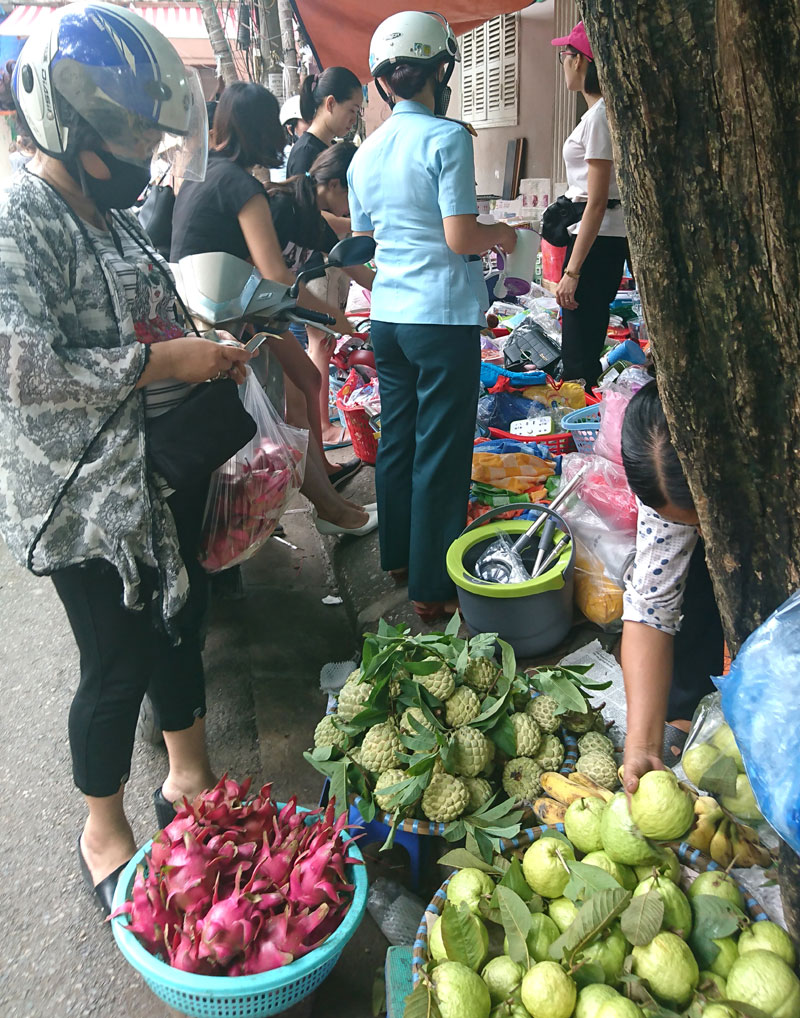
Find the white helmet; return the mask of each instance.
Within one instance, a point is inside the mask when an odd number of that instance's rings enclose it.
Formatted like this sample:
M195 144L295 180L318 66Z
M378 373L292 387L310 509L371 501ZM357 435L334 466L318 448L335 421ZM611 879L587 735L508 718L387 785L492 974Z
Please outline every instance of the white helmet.
M436 12L404 11L391 16L380 24L373 35L370 45L369 64L371 74L376 78L386 74L392 64L401 63L419 64L440 63L446 57L452 65L461 59L455 35L446 19Z
M155 28L128 8L100 2L75 3L54 10L43 27L27 39L15 67L12 82L14 99L39 149L61 160L76 154L69 138L83 119L117 157L139 163L150 158L159 145L172 163L175 175L200 180L204 179L208 131L204 99L197 76L185 68L173 45Z
M293 95L284 102L280 110L280 121L281 125L286 126L291 120L303 120L300 107L300 95Z

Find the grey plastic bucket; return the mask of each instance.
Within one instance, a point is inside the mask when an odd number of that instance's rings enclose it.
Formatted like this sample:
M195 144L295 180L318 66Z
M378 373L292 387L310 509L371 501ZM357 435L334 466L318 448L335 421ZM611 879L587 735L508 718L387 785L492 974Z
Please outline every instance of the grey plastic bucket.
M473 572L478 557L503 532L515 540L531 526L530 520L500 520L488 523L493 518L510 510L508 506L493 508L470 524L449 548L447 556L448 573L457 586L462 617L471 634L495 632L512 646L517 655L524 658L547 653L562 641L571 627L573 614L574 543L572 539L548 571L536 578L522 583L499 584L480 580ZM573 538L568 524L556 511L540 505L541 510L556 518L559 532ZM537 538L521 553L526 566L531 569L538 549ZM560 539L557 531L554 542Z

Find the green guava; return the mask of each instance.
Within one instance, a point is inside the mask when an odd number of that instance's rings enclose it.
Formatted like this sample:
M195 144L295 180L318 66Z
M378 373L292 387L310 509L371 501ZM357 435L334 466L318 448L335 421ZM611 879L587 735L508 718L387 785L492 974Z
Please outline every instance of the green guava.
M683 939L687 938L691 930L692 924L692 913L690 904L686 896L677 885L664 877L649 877L638 885L633 893L634 897L642 895L653 889L658 894L664 905L664 914L661 928L675 933Z
M702 1018L740 1018L738 1014L725 1006L720 1004L713 1003L704 1008L702 1014Z
M628 951L628 944L618 924L614 924L606 934L591 944L579 954L578 959L586 962L599 964L603 970L606 984L613 985L618 981L622 973L623 964Z
M536 962L550 959L549 951L550 945L557 939L561 932L555 921L549 916L543 913L533 913L531 917L531 928L526 940L527 949L531 959ZM508 954L508 940L504 938L504 951ZM561 900L568 901L568 899L556 899Z
M442 934L442 917L440 916L434 921L429 937L429 947L431 955L436 961L458 961L463 963L461 959L450 958L447 953ZM482 955L475 968L479 968L488 954L488 932L483 922L476 916L470 914L470 921L478 931L483 947Z
M478 915L481 897L485 895L493 895L495 884L487 874L475 868L464 868L453 875L447 887L447 899L456 906L463 902L473 914Z
M726 998L727 989L725 979L716 973L706 970L701 970L698 988L708 996L717 997L721 999Z
M549 902L548 907L548 914L560 931L562 933L571 925L577 915L578 909L574 902L564 897L560 897Z
M577 988L575 983L559 964L552 961L544 961L536 964L523 976L521 994L523 1004L533 1018L571 1018L577 998Z
M634 1002L627 998L618 995L616 999L610 1000L603 1004L597 1014L596 1018L643 1018L643 1012Z
M497 1004L509 998L520 986L524 970L510 958L504 955L492 959L487 963L482 971L481 976L486 984L493 1004Z
M693 954L685 942L678 936L669 932L661 932L647 945L633 947L633 972L647 982L653 995L663 1004L672 1003L684 1007L690 1000L699 980L699 969Z
M793 969L796 963L796 953L792 940L783 928L770 921L754 922L750 927L742 931L737 944L739 954L741 955L753 950L766 950L778 955Z
M642 837L635 826L629 808L626 792L620 792L608 803L602 815L600 827L602 848L612 861L632 866L655 862L658 857L658 851Z
M738 958L738 949L736 941L731 937L713 939L712 942L719 948L719 952L710 964L708 970L726 980L734 963Z
M610 874L622 887L632 891L636 885L636 878L635 873L629 866L613 861L605 851L596 851L586 855L582 862L588 865L595 866Z
M744 773L744 765L742 755L735 740L732 730L727 723L722 723L711 738L711 743L718 748L720 752L734 760L740 773Z
M456 962L444 961L435 967L431 976L442 1018L488 1018L492 1006L488 988L481 977L467 967Z
M601 1008L607 1002L616 1000L620 995L611 986L596 983L583 988L579 992L573 1018L597 1018Z
M509 1000L502 1002L494 1007L490 1014L490 1018L530 1018L529 1014L520 1000Z
M641 881L653 875L654 869L658 875L664 876L675 884L679 883L681 872L680 860L671 848L661 846L657 861L653 864L634 867L637 879Z
M576 800L567 808L564 820L565 833L578 851L585 853L601 850L603 846L600 831L601 818L606 808L606 803L601 799L594 796Z
M543 837L528 848L523 858L523 873L528 884L536 893L548 898L556 898L562 895L570 878L570 873L565 863L566 860L575 861L574 851L571 846L554 838Z
M736 778L736 795L720 795L720 801L721 805L742 820L756 821L762 819L762 815L758 808L755 797L746 774L738 774Z
M687 892L690 901L701 895L710 895L718 897L730 902L744 911L744 902L743 897L736 883L732 878L718 870L709 870L699 874L690 885Z
M694 811L692 798L678 786L676 775L670 770L653 770L641 776L637 790L631 795L631 815L636 826L643 837L667 841L681 838L689 829L694 818Z
M696 744L684 752L680 762L689 781L698 788L703 788L702 779L705 774L721 755L720 750L710 742Z
M727 989L728 999L750 1004L774 1018L800 1018L800 981L787 964L776 954L770 951L755 950L744 953L734 964L727 978Z

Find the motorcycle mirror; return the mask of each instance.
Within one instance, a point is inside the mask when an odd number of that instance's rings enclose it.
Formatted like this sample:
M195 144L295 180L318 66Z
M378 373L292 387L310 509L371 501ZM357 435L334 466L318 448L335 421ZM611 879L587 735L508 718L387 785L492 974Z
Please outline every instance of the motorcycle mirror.
M372 259L375 253L376 247L374 239L367 236L354 236L343 239L333 247L328 256L327 261L328 266L335 267L343 267L364 264Z

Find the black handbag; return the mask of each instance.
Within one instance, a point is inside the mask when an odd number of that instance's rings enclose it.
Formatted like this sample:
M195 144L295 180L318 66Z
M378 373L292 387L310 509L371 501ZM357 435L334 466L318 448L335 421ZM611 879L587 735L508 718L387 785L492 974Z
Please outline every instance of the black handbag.
M544 240L557 247L567 247L571 236L568 231L568 227L580 221L587 206L587 202L574 202L563 194L547 207L542 215L541 226L541 235ZM608 199L606 209L612 209L618 207L621 203L620 199Z
M239 397L236 383L230 377L220 380L200 384L173 410L147 421L148 452L151 463L173 489L180 490L191 486L207 478L248 443L256 435L257 425L253 418L245 409Z
M169 261L171 244L173 214L176 197L172 187L161 182L163 177L158 182L151 185L142 204L138 214L139 223L145 231L153 246L164 259Z

